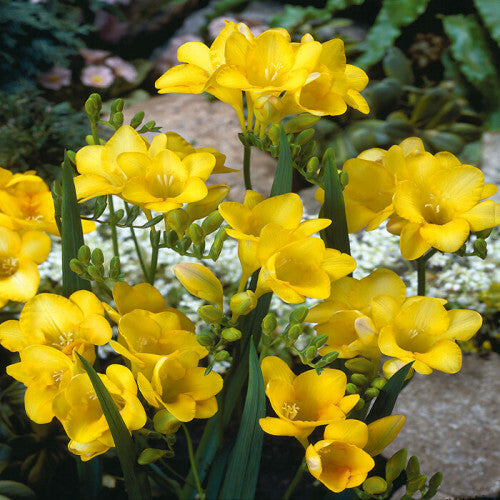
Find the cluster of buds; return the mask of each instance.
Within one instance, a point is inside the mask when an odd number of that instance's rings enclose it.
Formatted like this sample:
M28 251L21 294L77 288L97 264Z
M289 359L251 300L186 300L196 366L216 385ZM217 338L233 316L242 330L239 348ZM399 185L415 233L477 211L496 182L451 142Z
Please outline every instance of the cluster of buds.
M77 274L83 279L104 283L107 281L121 281L123 277L123 273L121 273L120 259L116 256L112 257L109 263L109 273L106 275L104 264L104 256L101 248L95 248L92 252L86 244L79 248L77 258L70 259L70 269Z

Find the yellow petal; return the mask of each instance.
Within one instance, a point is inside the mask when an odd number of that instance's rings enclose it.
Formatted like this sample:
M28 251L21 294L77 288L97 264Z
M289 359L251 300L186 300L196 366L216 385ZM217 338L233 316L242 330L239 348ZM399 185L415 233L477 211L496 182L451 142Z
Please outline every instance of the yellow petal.
M201 42L187 42L180 46L177 52L177 57L180 62L193 64L202 68L207 71L209 70L211 66L209 56L209 49L206 45Z
M271 379L279 379L284 381L289 384L292 384L295 377L292 371L286 363L280 358L276 356L267 356L262 360L261 365L262 374L265 388Z
M469 210L461 214L461 218L465 219L469 224L472 231L479 231L494 227L500 224L500 205L492 200L488 200L479 203Z
M422 256L426 251L430 249L431 244L420 235L421 224L408 222L402 227L400 238L400 249L403 257L408 260L413 260Z
M158 90L160 94L173 92L176 93L182 93L197 94L202 93L209 76L205 70L192 64L181 64L171 68L165 73L155 82L155 86Z
M328 275L332 281L333 281L346 276L356 268L356 261L350 255L342 253L338 250L327 248L325 251L325 257L321 263L321 267Z
M69 298L69 300L77 305L81 310L85 316L93 314L104 316L104 308L102 304L99 300L96 295L86 290L81 290L73 293Z
M431 246L445 252L454 252L460 248L466 240L470 232L470 227L468 222L462 218L457 218L443 225L429 224L423 224L420 230L420 236Z
M349 419L348 420L344 420L327 425L324 432L324 436L325 440L337 441L352 444L362 449L367 444L368 438L368 428L365 423L357 420Z
M436 342L428 352L424 353L415 353L415 358L422 363L434 369L448 373L456 373L460 370L462 363L462 354L458 345L453 341L444 339ZM415 370L418 371L418 366L414 366Z
M49 254L51 246L50 237L46 234L39 231L27 231L21 235L21 255L33 261L37 264L44 262L47 258Z
M259 419L259 423L263 431L267 433L272 435L283 436L301 436L304 434L303 430L299 428L291 422L279 418L269 417Z
M482 317L478 312L469 310L456 309L448 311L450 323L446 333L446 338L463 341L470 340L480 328L482 324Z
M0 279L0 298L4 300L6 299L21 302L25 302L33 298L37 292L40 280L38 269L35 263L31 261L20 259L18 262L18 267L15 273L3 279Z
M215 165L215 158L213 154L207 153L198 152L186 156L182 161L190 176L198 177L203 180L207 180L213 169Z

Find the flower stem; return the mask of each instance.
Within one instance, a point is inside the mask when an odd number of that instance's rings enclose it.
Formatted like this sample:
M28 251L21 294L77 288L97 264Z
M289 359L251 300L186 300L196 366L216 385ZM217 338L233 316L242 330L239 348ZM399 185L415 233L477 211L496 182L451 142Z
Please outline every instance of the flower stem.
M429 259L437 252L438 249L432 248L424 255L417 259L417 278L418 282L417 289L417 294L420 296L426 296L426 264Z
M90 124L92 136L94 144L95 145L100 145L100 140L98 132L98 126L96 121L90 120Z
M244 179L245 189L247 190L252 189L252 186L250 172L251 147L252 146L246 146L245 144L244 148L243 171L244 175Z
M152 245L152 252L151 256L150 269L148 281L151 285L154 285L155 277L157 266L158 259L159 245L159 240L158 243Z
M112 195L108 195L108 204L110 215L110 223L112 239L114 256L119 257L119 249L117 235L116 227L114 223L114 207Z
M306 459L304 458L296 472L296 473L293 479L282 498L282 500L289 500L294 490L301 480L306 469Z
M205 494L202 488L197 469L196 465L196 461L194 455L192 441L188 430L185 424L181 424L183 429L186 437L187 443L190 462L197 488L199 495L200 500L205 500Z

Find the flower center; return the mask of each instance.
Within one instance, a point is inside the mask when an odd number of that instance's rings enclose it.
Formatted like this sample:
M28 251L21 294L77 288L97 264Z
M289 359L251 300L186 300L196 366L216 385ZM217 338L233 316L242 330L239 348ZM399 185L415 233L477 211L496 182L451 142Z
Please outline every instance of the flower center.
M62 369L60 370L54 371L52 374L52 378L56 384L58 384L60 383L62 379L64 374L64 370Z
M297 415L300 410L300 408L295 402L291 405L287 403L284 403L282 408L285 417L291 419L289 420L293 420Z
M71 344L75 341L75 333L73 332L62 332L57 338L54 342L51 343L51 345L57 348L62 349Z
M441 225L445 224L453 219L453 215L449 207L447 206L446 199L430 194L429 198L426 201L428 202L423 204L423 214L426 220L431 223Z
M0 279L4 279L8 278L17 272L19 266L17 258L9 256L4 257L0 257Z

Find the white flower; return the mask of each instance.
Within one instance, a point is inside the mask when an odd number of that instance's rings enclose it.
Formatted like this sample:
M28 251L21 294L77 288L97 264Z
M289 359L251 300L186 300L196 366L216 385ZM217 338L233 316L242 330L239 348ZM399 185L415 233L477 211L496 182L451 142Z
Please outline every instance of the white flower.
M41 75L37 79L41 86L47 89L56 90L66 86L70 85L71 79L71 70L57 66L53 66L51 69Z
M115 76L121 77L128 82L133 83L137 77L137 72L134 66L121 58L117 56L109 58L105 60L105 64L113 69Z
M114 76L112 71L109 67L101 65L89 65L82 70L81 80L83 84L89 87L106 88L112 84L114 80Z

